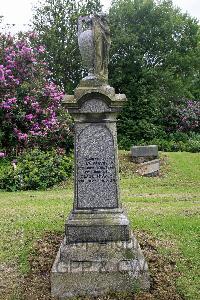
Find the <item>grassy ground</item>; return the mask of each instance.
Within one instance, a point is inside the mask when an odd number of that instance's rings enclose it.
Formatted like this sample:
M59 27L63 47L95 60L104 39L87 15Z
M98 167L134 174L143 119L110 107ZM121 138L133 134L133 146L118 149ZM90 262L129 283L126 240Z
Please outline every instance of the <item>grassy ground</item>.
M199 263L199 250L198 239L200 223L199 218L200 190L199 186L200 178L200 170L199 165L200 158L199 154L185 153L171 153L161 154L162 160L161 176L154 178L146 178L133 175L134 164L129 161L127 152L120 151L120 160L121 180L120 184L122 201L130 220L133 230L139 231L144 230L151 235L164 242L159 246L159 250L162 255L176 255L177 268L181 275L178 279L176 285L184 299L199 300L199 293L198 288L200 284L198 277ZM0 244L0 269L1 273L0 278L2 291L0 291L0 299L21 299L16 295L20 294L18 283L22 273L27 273L30 267L28 263L28 257L34 254L33 243L42 237L45 232L63 232L65 220L72 206L73 190L73 186L70 181L65 188L59 188L43 192L37 192L33 191L13 193L0 192L0 213L1 217L0 224L1 235ZM8 282L12 282L11 287Z
M158 236L162 239L167 240L173 243L172 252L179 251L178 267L182 274L177 283L179 289L186 299L199 299L199 289L200 284L199 277L200 263L199 265L200 233L200 167L200 158L199 154L185 153L168 153L166 157L162 156L164 164L162 170L163 175L158 178L146 178L134 176L124 176L122 179L122 200L129 216L133 228L143 229L153 233L154 236ZM169 250L161 249L164 253Z

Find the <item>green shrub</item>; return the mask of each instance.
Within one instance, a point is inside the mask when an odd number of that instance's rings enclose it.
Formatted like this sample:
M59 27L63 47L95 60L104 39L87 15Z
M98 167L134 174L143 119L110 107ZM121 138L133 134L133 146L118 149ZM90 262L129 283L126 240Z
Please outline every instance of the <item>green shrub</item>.
M190 139L187 144L187 150L184 151L186 151L195 153L196 152L200 152L200 140L194 140Z
M194 152L192 153L200 152L200 140L197 140L189 139L186 141L178 141L170 140L158 139L154 139L148 144L154 144L158 145L158 147L159 151L174 152L179 152L177 151L184 152Z
M153 139L149 141L143 139L134 143L132 143L125 135L119 142L119 148L124 150L128 150L134 145L153 145L151 144L158 145L158 147L159 151L174 152L180 151L191 152L195 153L196 152L200 152L200 134L193 132L189 133L175 132L176 133L171 133L162 137Z
M177 142L181 141L185 143L187 142L189 137L187 133L179 132L173 132L175 133L170 133L168 136L168 140Z
M47 151L45 152L38 149L34 149L23 154L17 158L17 165L15 170L11 163L4 165L4 173L0 172L1 188L8 191L27 190L35 190L46 189L55 185L67 179L72 173L73 161L72 157L57 153L56 150Z

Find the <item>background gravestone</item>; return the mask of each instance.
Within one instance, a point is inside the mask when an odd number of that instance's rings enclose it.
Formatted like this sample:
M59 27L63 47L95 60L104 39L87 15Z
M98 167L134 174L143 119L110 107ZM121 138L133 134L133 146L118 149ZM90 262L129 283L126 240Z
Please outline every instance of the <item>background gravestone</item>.
M131 154L133 162L134 162L139 165L136 172L140 175L145 176L158 176L159 174L160 165L160 161L158 158L158 146L156 145L148 145L144 146L132 146L131 149Z
M63 104L73 116L75 121L75 168L74 205L71 213L66 222L64 240L60 247L52 269L51 278L51 284L52 296L62 299L82 295L99 295L111 292L128 292L133 291L137 288L148 289L149 285L148 267L136 239L131 232L128 219L124 213L120 203L119 189L117 143L116 117L126 99L125 95L116 95L114 89L107 84L107 65L109 45L109 30L107 24L106 16L104 14L79 18L79 43L82 56L89 73L80 83L73 96L65 96ZM84 32L80 28L84 21L88 27ZM92 58L87 56L92 53Z
M131 149L131 154L133 162L137 163L141 163L153 160L158 159L158 146L156 145L147 145L145 146L132 146Z

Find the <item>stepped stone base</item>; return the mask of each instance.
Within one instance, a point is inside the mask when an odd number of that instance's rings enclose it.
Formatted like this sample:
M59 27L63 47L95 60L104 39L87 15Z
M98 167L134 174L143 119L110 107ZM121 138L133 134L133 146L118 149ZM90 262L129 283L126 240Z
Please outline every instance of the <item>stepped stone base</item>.
M94 296L105 295L111 292L119 293L121 292L126 293L133 292L139 289L144 290L148 290L150 286L148 267L137 241L133 235L128 241L112 242L108 242L104 243L94 242L67 244L65 239L61 245L52 268L51 279L51 292L53 297L64 300L71 297L82 296Z
M99 209L97 210L74 210L70 215L66 223L65 228L65 234L67 238L67 243L90 242L120 241L127 241L130 237L129 222L127 218L122 209L110 209L104 210Z

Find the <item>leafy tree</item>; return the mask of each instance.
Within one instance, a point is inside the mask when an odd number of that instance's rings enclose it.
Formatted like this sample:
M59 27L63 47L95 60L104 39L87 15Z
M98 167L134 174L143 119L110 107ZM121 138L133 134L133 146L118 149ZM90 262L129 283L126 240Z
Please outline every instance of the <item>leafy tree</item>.
M142 140L148 141L155 137L163 136L165 127L162 121L163 120L164 108L168 107L169 103L179 101L182 97L187 98L194 98L197 94L197 89L193 83L197 82L200 56L199 41L199 28L197 20L194 19L186 14L181 13L178 8L174 8L171 1L137 0L114 0L110 12L110 19L112 38L111 58L110 67L110 81L115 88L120 92L125 92L129 101L120 117L118 130L119 134L119 138L122 146L128 147L132 144Z
M84 15L93 12L97 12L101 10L100 0L81 0L77 1L71 0L47 0L43 3L40 3L35 9L33 19L33 28L39 35L41 44L44 44L47 50L47 59L54 81L58 84L63 87L66 92L71 93L78 83L82 76L83 70L81 66L81 60L78 46L77 35L77 20L80 15Z
M110 84L114 86L118 92L126 92L128 102L119 119L118 133L121 145L127 147L132 144L143 140L147 141L160 136L165 137L165 131L168 126L165 113L172 102L174 106L182 99L193 99L199 96L199 60L200 56L199 41L199 29L198 22L172 5L172 1L136 0L113 0L112 6L109 13L112 38L112 44L110 56ZM46 0L44 4L40 4L35 10L33 21L33 27L38 32L41 43L47 48L47 60L49 64L54 82L63 87L66 92L71 93L78 83L84 72L81 66L81 61L77 41L77 20L79 15L84 15L101 9L100 0L67 1L61 0Z

